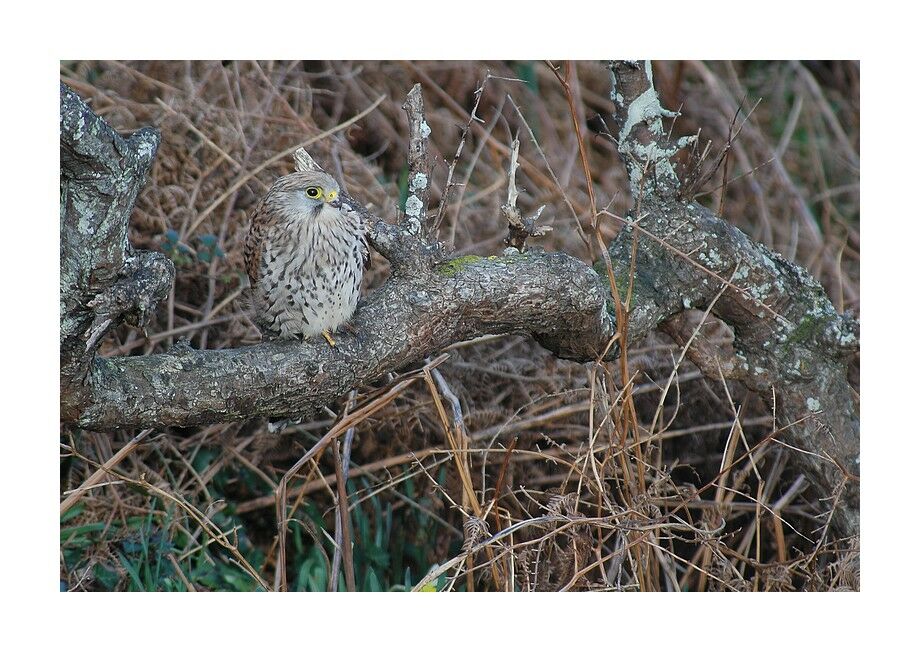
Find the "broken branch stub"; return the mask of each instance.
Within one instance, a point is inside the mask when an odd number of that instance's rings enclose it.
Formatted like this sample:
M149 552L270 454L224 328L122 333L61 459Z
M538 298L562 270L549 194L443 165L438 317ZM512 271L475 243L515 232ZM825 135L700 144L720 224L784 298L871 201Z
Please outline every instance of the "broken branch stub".
M681 149L695 141L697 135L682 137L672 144L664 127L663 118L675 118L680 114L663 108L654 86L651 60L639 61L613 61L608 66L611 78L611 97L616 107L614 118L619 130L617 137L618 149L628 171L631 191L637 202L648 195L658 198L674 197L680 190L680 181L670 159Z
M420 83L415 83L402 107L407 114L409 125L408 160L408 192L403 219L403 223L410 232L427 241L432 237L431 226L427 219L428 198L431 179L431 163L428 151L428 141L431 130L425 118L424 105Z
M536 223L546 206L542 204L532 216L525 218L517 205L517 201L519 194L516 182L520 144L519 140L516 136L512 142L508 176L508 188L506 201L501 207L501 214L508 223L508 234L505 239L505 244L509 247L524 253L527 238L534 238L542 236L551 231L553 227L547 226L536 227Z

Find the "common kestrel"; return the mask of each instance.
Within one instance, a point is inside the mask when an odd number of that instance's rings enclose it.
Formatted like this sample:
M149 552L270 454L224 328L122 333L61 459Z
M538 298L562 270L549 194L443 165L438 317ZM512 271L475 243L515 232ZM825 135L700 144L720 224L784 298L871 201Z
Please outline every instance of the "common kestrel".
M361 214L341 201L339 184L328 174L318 171L294 172L278 179L254 209L244 250L245 262L250 280L255 320L266 339L306 338L321 334L334 346L330 333L348 321L354 313L358 299L367 251Z

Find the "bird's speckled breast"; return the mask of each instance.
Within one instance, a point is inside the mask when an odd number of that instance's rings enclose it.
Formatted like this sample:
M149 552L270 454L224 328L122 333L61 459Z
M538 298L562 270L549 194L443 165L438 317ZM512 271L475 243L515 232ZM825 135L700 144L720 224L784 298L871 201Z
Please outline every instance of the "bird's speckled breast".
M315 216L281 222L273 226L264 241L261 263L260 288L264 303L260 308L262 328L273 336L282 338L309 337L320 334L324 330L334 330L351 318L358 301L366 249L360 216L352 211L340 211L324 205Z

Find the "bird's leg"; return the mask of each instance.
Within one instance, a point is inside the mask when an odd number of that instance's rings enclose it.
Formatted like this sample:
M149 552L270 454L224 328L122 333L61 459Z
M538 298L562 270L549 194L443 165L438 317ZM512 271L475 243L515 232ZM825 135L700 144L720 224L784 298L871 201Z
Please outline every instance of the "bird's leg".
M335 348L336 344L328 329L324 329L322 332L323 337L324 337L331 347Z

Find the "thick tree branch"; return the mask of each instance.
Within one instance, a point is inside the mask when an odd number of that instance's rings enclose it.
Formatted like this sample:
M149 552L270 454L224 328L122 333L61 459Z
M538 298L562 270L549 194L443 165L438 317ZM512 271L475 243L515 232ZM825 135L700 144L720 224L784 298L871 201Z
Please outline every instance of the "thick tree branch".
M858 323L851 316L838 314L821 287L805 270L751 240L744 233L697 204L647 202L640 220L629 222L609 249L621 295L625 297L629 279L631 251L635 237L636 264L628 328L630 342L638 341L659 324L681 344L686 343L698 320L681 312L706 306L724 286L728 286L712 312L730 327L734 342L729 348L700 341L688 351L690 357L709 377L738 380L773 404L775 396L779 426L788 428L781 440L816 454L795 457L812 482L829 495L847 481L847 502L837 516L842 533L858 533L859 427L859 422L846 374L847 363L859 344Z
M105 334L124 320L137 325L143 325L159 300L167 295L174 273L171 261L156 253L135 251L127 241L128 221L136 198L154 158L159 142L159 133L153 128L142 129L127 138L122 137L100 118L72 91L62 83L60 101L60 154L61 158L60 243L60 349L62 394L81 391L97 346Z
M734 378L776 404L779 426L786 428L782 440L809 453L794 458L815 486L826 495L844 492L833 522L839 533L850 536L859 532L859 420L846 373L847 363L859 346L858 322L851 316L838 314L820 284L803 269L750 239L745 234L700 205L679 200L679 183L669 159L688 141L669 142L660 118L672 114L662 109L653 86L650 62L615 62L610 65L617 122L620 127L619 150L629 172L638 214L631 215L609 249L621 297L629 285L630 261L634 262L633 299L629 309L628 337L632 342L660 323L681 345L689 339L693 321L680 318L681 309L700 308L712 300L723 286L729 286L712 310L734 333L734 343L728 350L699 343L687 352L711 378Z
M447 262L425 276L392 278L363 302L354 318L357 335L339 334L334 350L321 339L311 342L270 342L239 349L202 352L186 348L159 355L96 359L90 379L90 394L74 402L63 396L63 417L91 429L104 430L121 427L192 425L262 416L273 417L307 413L332 402L353 387L428 356L450 344L486 333L528 333L560 356L584 360L594 358L603 351L614 328L605 311L605 289L596 274L586 265L562 253L529 253L490 259L470 257Z

